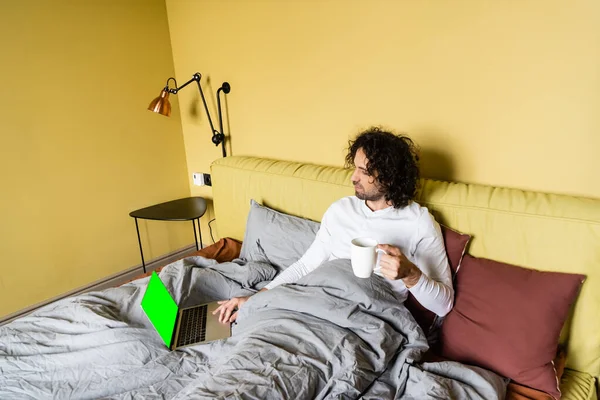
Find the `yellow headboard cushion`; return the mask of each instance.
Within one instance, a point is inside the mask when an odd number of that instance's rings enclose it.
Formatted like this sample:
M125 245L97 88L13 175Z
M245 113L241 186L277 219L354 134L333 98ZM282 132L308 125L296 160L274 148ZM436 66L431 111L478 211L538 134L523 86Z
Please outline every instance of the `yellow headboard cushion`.
M430 209L438 221L474 237L468 251L473 255L540 270L583 273L587 277L564 339L568 341L568 367L600 376L600 200L548 194L486 186L423 180L417 201ZM216 222L219 236L243 240L245 225L251 199L282 212L318 221L330 204L342 197L354 194L350 179L351 171L339 168L247 157L227 157L215 161L211 167Z
M290 214L316 221L320 221L327 208L339 198L353 194L353 189L349 183L350 173L346 169L247 157L227 157L215 161L211 166L216 223L219 236L243 240L246 220L252 199L268 207Z

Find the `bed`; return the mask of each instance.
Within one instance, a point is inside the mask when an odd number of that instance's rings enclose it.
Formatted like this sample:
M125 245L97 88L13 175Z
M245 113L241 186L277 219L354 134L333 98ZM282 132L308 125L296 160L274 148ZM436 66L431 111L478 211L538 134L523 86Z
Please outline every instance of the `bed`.
M509 382L502 365L495 365L495 349L504 352L502 338L493 346L476 348L475 358L465 358L473 337L484 336L470 332L462 317L469 316L468 304L468 282L485 256L490 270L507 270L503 263L551 272L530 274L510 285L545 282L557 287L568 281L563 297L545 313L557 321L561 344L567 349L566 369L559 374L560 386L546 392L547 398L596 399L595 380L600 374L600 249L600 201L498 188L423 180L417 201L428 207L442 224L469 235L468 254L460 249L460 258L469 257L457 271L457 313L446 321L434 320L431 327L439 330L441 356L430 357L432 344L412 311L394 301L393 294L380 278L355 279L347 260L335 260L305 277L295 285L286 285L253 297L241 310L230 339L168 351L140 309L147 276L118 287L60 300L0 328L0 399L82 398L168 398L311 399L315 398L412 399L442 398L475 399L505 399ZM160 271L161 278L180 306L254 293L294 260L311 240L323 212L333 201L353 193L347 169L248 157L227 157L214 162L211 168L217 235L243 242L240 257L226 263L198 255L176 261ZM526 334L546 338L538 325ZM557 365L551 360L543 365L557 373ZM461 336L467 338L462 349L457 344ZM541 350L529 343L524 351ZM555 326L549 334L559 336ZM563 315L555 310L567 307Z

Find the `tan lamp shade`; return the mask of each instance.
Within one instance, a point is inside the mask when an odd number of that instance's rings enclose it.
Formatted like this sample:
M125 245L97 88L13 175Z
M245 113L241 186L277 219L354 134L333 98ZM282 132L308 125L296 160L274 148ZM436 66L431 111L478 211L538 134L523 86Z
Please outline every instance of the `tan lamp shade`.
M171 111L171 107L170 103L168 99L170 93L165 89L163 89L160 94L160 96L154 99L149 105L148 110L158 113L165 116L170 116Z

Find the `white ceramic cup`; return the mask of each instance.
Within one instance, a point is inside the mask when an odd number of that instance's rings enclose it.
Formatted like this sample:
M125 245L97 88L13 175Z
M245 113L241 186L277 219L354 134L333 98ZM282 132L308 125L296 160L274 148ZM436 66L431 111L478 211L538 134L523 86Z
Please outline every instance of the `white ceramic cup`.
M378 243L375 239L367 237L361 237L351 240L351 262L354 274L360 278L369 278L373 272L381 276L379 262L382 254L387 254L385 251L377 248Z

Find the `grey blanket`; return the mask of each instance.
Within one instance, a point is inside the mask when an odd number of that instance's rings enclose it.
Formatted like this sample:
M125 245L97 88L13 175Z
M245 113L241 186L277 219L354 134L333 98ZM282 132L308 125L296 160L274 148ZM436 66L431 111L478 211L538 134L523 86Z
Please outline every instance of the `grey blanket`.
M140 303L148 278L116 288L86 294L57 302L0 328L0 399L76 398L81 399L111 398L120 399L146 398L201 399L209 398L246 399L402 398L409 399L504 399L506 383L503 379L488 371L451 362L423 364L418 363L427 347L423 334L408 311L398 303L388 285L380 278L360 279L353 277L348 260L336 260L319 268L294 285L288 285L254 295L241 309L231 338L174 351L167 350L141 310ZM275 272L268 264L215 263L200 257L174 263L161 271L161 278L181 306L252 293L258 282L272 279Z

